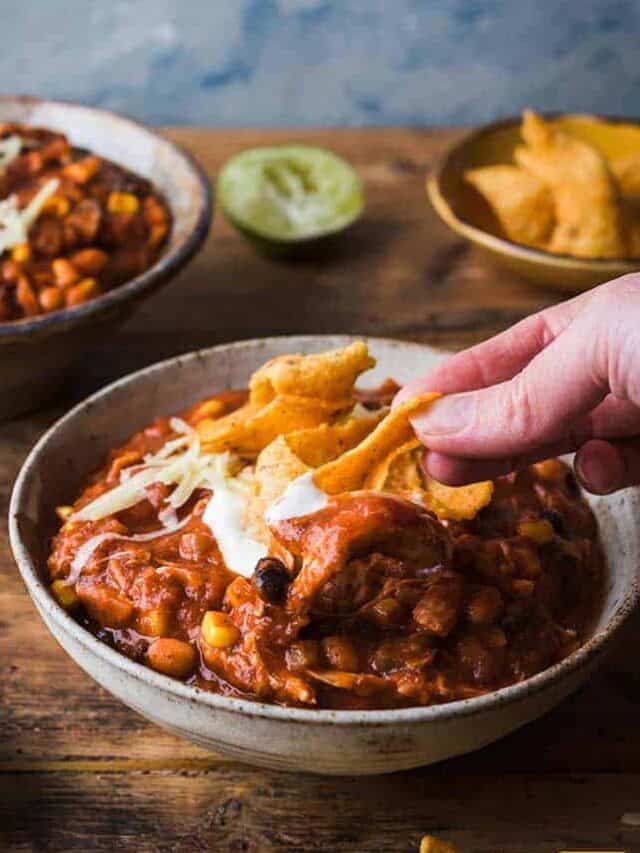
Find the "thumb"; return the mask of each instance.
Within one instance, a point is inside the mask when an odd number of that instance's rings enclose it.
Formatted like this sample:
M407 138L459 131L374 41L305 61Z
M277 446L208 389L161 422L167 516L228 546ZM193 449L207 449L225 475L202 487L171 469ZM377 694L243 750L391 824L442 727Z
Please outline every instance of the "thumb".
M616 441L592 440L583 445L577 453L574 462L574 467L581 483L587 490L595 494L608 494L617 490L640 483L640 439L633 438Z
M555 445L566 446L566 450L575 449L590 437L587 413L605 397L608 391L605 356L602 365L596 363L604 349L596 343L597 329L587 328L591 325L578 318L548 346L535 356L522 371L510 380L486 388L442 397L434 402L427 410L411 419L416 434L427 448L450 456L474 459L493 459L514 458L534 454L538 448Z

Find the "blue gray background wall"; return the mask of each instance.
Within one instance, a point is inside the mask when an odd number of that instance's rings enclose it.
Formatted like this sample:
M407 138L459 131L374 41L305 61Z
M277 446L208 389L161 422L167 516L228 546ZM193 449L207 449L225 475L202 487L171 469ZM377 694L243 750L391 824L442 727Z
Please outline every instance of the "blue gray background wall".
M76 99L119 110L154 123L187 123L213 125L345 124L356 125L476 122L529 105L550 109L577 109L640 114L640 3L627 0L325 0L0 0L0 24L3 47L0 57L0 89Z

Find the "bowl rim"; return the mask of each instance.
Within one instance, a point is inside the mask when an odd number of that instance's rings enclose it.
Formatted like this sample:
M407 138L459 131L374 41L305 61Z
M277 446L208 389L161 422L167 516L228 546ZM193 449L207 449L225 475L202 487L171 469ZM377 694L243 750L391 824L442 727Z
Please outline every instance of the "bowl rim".
M161 141L174 156L182 160L195 180L197 205L195 222L191 230L178 245L161 254L152 266L139 275L81 305L6 323L0 323L0 343L32 338L34 334L49 334L86 324L96 315L106 312L136 298L171 278L196 254L208 235L212 217L214 191L206 171L196 158L181 145L169 139L151 127L120 113L70 100L42 98L30 95L14 95L0 94L0 109L5 105L45 106L69 108L110 118Z
M66 612L54 599L42 579L19 530L19 521L40 456L51 439L94 404L109 398L116 391L134 385L144 377L159 373L175 365L184 366L222 352L258 347L262 348L287 340L298 347L324 340L335 347L336 340L364 340L378 344L420 349L435 349L424 344L370 336L336 335L283 335L248 339L201 349L161 361L112 382L76 405L45 432L29 452L14 483L9 506L9 535L12 552L28 591L39 611L55 623L57 630L67 635L101 662L123 671L126 675L174 698L222 712L235 712L250 717L285 722L296 722L321 725L366 726L376 727L394 724L417 724L469 717L526 699L589 665L606 652L606 647L633 612L640 598L640 581L635 575L630 578L605 625L568 657L526 680L479 696L438 705L378 710L341 710L296 708L212 693L161 674L140 663L136 663L99 640Z
M468 145L499 130L521 124L522 115L515 115L501 118L474 128L465 133L442 153L427 178L426 184L427 194L435 211L448 226L468 239L497 253L515 256L527 262L554 264L560 268L605 273L615 270L621 273L637 271L640 266L640 257L608 257L584 258L523 245L505 237L501 237L483 229L462 218L455 213L442 186L443 175L452 158ZM624 116L578 112L543 111L538 114L547 119L574 116L607 121L613 124L636 123L640 129L640 121Z

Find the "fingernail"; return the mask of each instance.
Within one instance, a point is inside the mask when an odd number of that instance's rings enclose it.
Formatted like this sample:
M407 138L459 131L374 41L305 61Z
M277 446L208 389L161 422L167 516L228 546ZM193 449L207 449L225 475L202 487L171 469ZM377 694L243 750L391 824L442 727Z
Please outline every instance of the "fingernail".
M469 425L473 418L474 403L470 394L457 394L443 397L432 403L426 411L410 418L413 427L420 436L437 436L457 433Z
M603 495L609 494L617 490L621 485L623 473L620 469L619 461L614 450L603 441L594 441L587 444L578 451L574 459L574 468L577 478L582 486L588 491L594 494Z

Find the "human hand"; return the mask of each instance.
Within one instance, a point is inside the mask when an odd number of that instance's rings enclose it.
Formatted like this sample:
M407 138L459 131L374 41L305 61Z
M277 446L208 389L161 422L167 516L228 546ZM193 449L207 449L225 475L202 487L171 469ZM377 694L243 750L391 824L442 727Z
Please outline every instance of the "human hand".
M493 478L544 458L576 451L574 467L581 483L592 493L605 494L640 482L640 275L630 274L532 316L496 337L456 355L401 390L393 404L428 390L445 394L424 413L411 419L415 432L427 449L424 467L437 480L452 485Z

